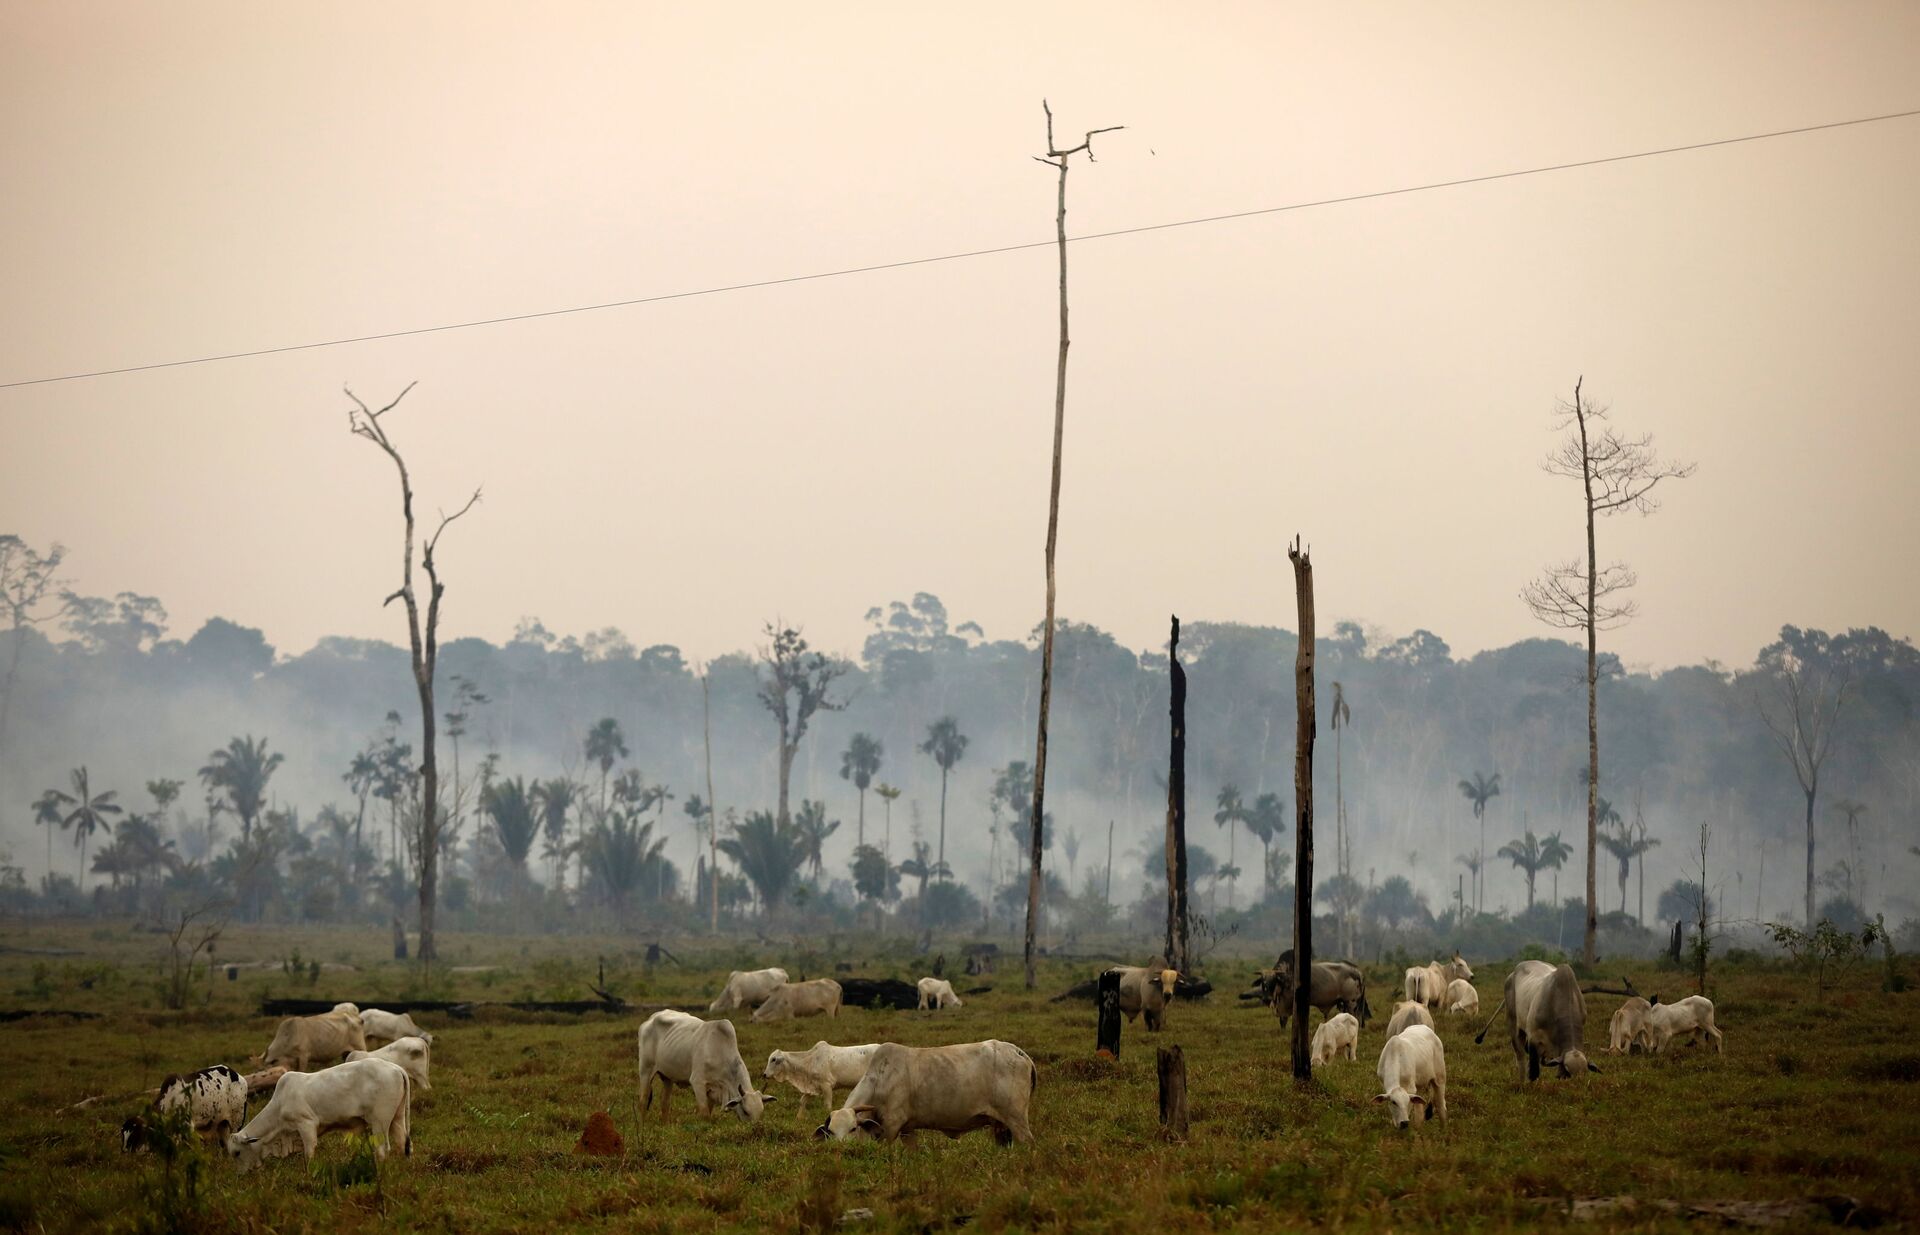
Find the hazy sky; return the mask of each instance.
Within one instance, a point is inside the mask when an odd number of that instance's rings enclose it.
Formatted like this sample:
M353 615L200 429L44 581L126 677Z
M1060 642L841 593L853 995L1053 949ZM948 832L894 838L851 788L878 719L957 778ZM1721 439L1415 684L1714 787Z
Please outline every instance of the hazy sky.
M1072 177L1070 229L1109 230L1920 108L1920 7L1904 4L1390 6L316 5L13 3L0 7L0 382L775 278L1051 237L1054 179L1041 165L1043 94L1067 131L1124 123ZM1143 647L1163 640L1165 615L1294 625L1285 539L1300 531L1314 548L1322 616L1437 630L1462 653L1537 633L1516 596L1528 576L1580 547L1577 491L1540 471L1552 405L1581 376L1624 426L1701 465L1653 520L1605 524L1601 551L1639 569L1642 617L1610 642L1633 664L1746 659L1783 622L1920 632L1915 341L1920 338L1920 118L1514 180L1090 242L1071 249L1075 315L1060 556L1060 609ZM778 612L833 649L857 651L866 607L928 589L996 636L1022 636L1039 617L1055 337L1055 254L1043 250L309 352L0 391L0 529L66 543L82 590L160 595L183 636L214 612L260 627L286 652L328 633L396 638L397 513L392 469L346 427L343 381L374 401L421 382L391 422L429 508L484 482L486 502L444 545L448 634L504 638L524 613L564 632L609 625L701 655L747 646Z

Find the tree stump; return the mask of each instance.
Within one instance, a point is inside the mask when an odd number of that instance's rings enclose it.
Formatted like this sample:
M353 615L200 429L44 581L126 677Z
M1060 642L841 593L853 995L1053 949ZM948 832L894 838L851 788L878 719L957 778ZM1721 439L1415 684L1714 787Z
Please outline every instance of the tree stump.
M408 947L405 927L400 917L396 915L392 918L393 934L393 960L408 960Z
M1122 1017L1120 1006L1120 970L1110 969L1098 976L1096 997L1098 1010L1097 1055L1117 1059L1120 1052Z
M1183 1143L1188 1139L1187 1075L1182 1047L1174 1046L1157 1048L1157 1066L1161 1136L1166 1140Z

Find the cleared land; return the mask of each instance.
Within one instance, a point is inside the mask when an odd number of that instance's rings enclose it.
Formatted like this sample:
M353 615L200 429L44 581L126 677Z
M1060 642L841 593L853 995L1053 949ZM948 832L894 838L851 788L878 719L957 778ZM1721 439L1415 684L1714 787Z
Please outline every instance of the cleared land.
M1336 1062L1301 1089L1288 1077L1285 1040L1269 1010L1233 998L1254 960L1214 960L1212 998L1175 1007L1162 1036L1129 1024L1117 1064L1093 1058L1093 1006L1046 999L1099 967L1093 960L1049 962L1031 997L1014 971L954 983L995 987L946 1013L845 1010L840 1017L758 1027L736 1012L742 1051L756 1076L770 1049L887 1040L923 1045L998 1037L1023 1045L1040 1065L1033 1146L1001 1150L984 1134L887 1146L814 1142L823 1107L784 1088L762 1124L699 1119L681 1090L668 1120L636 1121L635 1015L421 1014L435 1034L432 1092L415 1097L413 1157L391 1159L376 1184L339 1182L353 1149L344 1137L324 1141L318 1171L289 1158L244 1178L212 1162L196 1230L338 1231L342 1222L439 1231L800 1229L859 1207L874 1211L864 1230L997 1229L1163 1230L1303 1227L1490 1229L1567 1222L1567 1198L1634 1197L1640 1207L1600 1213L1602 1223L1672 1230L1699 1224L1649 1202L1788 1201L1844 1194L1901 1223L1920 1213L1920 1043L1912 1028L1914 996L1881 994L1878 965L1863 966L1821 1000L1799 973L1755 964L1718 967L1711 983L1728 1054L1694 1046L1657 1058L1600 1055L1615 997L1590 995L1587 1043L1603 1075L1523 1086L1498 1029L1476 1048L1467 1017L1436 1017L1448 1053L1450 1121L1396 1133L1370 1098L1395 967L1371 972L1375 1021L1362 1032L1359 1063ZM196 987L192 1012L159 1011L157 939L108 925L0 931L0 1007L100 1011L101 1020L27 1019L0 1026L0 1229L125 1230L153 1215L158 1162L122 1156L116 1130L137 1099L60 1113L81 1098L150 1087L168 1072L245 1059L266 1045L274 1023L256 1012L263 994L334 999L586 997L599 955L617 992L636 1002L705 1004L730 968L781 962L797 976L826 976L844 959L862 976L918 978L927 963L877 943L813 952L682 951L688 965L642 969L631 941L455 936L444 945L447 966L498 966L449 976L427 993L374 932L235 930L222 942L221 960L311 959L356 966L297 980L274 968ZM1190 1070L1192 1141L1178 1146L1158 1140L1153 1046L1182 1044ZM570 1152L588 1114L607 1109L628 1143L625 1158L585 1158ZM1636 964L1604 966L1608 986L1624 971L1643 992L1690 993L1681 975ZM1474 981L1491 1013L1506 967L1480 963Z

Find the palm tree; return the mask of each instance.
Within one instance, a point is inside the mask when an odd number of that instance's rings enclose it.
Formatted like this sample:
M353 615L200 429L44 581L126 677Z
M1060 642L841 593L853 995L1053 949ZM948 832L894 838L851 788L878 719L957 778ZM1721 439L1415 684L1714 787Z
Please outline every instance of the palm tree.
M368 797L381 780L381 768L376 746L371 742L367 748L356 753L350 762L348 770L342 774L342 779L356 796L358 804L354 833L355 847L360 847Z
M885 826L882 854L890 863L890 823L891 805L902 794L902 790L887 783L882 783L875 786L875 791L882 799L885 806Z
M530 795L540 811L545 844L544 853L554 865L555 890L564 893L564 871L567 846L565 838L569 813L578 799L580 788L565 776L535 783Z
M1263 793L1258 796L1247 813L1247 827L1263 842L1266 891L1270 896L1274 887L1274 872L1271 847L1273 841L1285 835L1288 829L1288 820L1282 799L1276 793Z
M47 827L47 862L48 878L51 878L53 863L53 837L55 829L59 827L64 817L65 795L58 789L47 789L32 805L35 815L35 823Z
M1069 873L1068 890L1071 895L1076 885L1077 854L1080 850L1081 842L1076 829L1070 826L1063 837L1062 841L1063 851L1069 863Z
M1215 823L1227 829L1229 841L1229 855L1226 869L1232 871L1232 875L1224 875L1229 883L1229 909L1234 907L1234 889L1237 877L1235 837L1238 825L1249 817L1237 787L1229 783L1222 786L1217 797L1217 808L1214 818Z
M1573 847L1565 841L1558 831L1549 835L1541 841L1541 869L1550 869L1554 872L1553 899L1556 928L1556 947L1563 947L1564 916L1562 903L1558 895L1558 873L1565 863L1574 853Z
M80 871L79 886L84 892L84 877L86 870L86 853L88 842L96 832L113 830L108 817L121 815L125 809L113 801L118 792L110 790L97 795L91 793L88 769L83 765L70 772L72 794L52 790L62 808L71 808L60 821L63 829L73 829L80 854Z
M802 859L811 870L812 876L816 882L820 879L823 867L823 851L825 840L839 828L840 821L827 819L823 801L803 799L794 817L792 825Z
M1849 875L1846 896L1858 903L1866 901L1867 893L1863 871L1859 896L1855 897L1853 885L1853 872L1861 870L1858 845L1858 818L1869 811L1867 804L1848 798L1841 798L1829 807L1833 813L1844 818L1848 835L1850 859L1848 865Z
M540 786L537 781L531 793L523 777L497 780L486 786L481 794L481 806L491 821L505 853L523 880L529 854L541 828L538 799Z
M266 802L267 786L274 772L285 759L282 753L268 753L266 738L255 739L249 736L233 738L226 748L212 752L209 764L199 769L199 776L208 789L224 794L228 805L241 819L243 840L250 836L255 821Z
M791 886L803 860L795 829L791 823L782 823L767 811L754 811L734 827L732 835L718 842L718 849L733 859L760 896L766 921L771 921L777 907Z
M1488 802L1500 794L1500 775L1496 772L1489 778L1475 770L1470 780L1464 779L1459 782L1460 791L1471 803L1474 817L1480 828L1480 843L1475 855L1477 860L1485 852L1485 813ZM1484 899L1478 876L1479 867L1477 863L1473 868L1475 875L1475 911L1480 912L1484 907Z
M605 811L607 804L607 790L608 778L615 763L629 756L623 733L616 719L610 717L599 720L588 734L585 741L585 755L588 761L599 765L601 784L601 811Z
M653 824L640 822L638 812L619 811L612 820L599 822L582 841L583 869L591 874L614 907L617 919L624 921L631 895L646 884L646 875L659 860L666 838L652 840Z
M928 736L919 749L936 761L942 771L938 865L945 869L944 846L948 776L952 769L963 757L970 739L961 732L954 717L948 716L938 720L929 727Z
M929 846L923 841L916 840L913 844L913 857L905 860L898 867L899 873L918 879L917 911L920 920L924 925L926 914L926 891L929 878L947 878L951 873L943 862L930 860L932 856Z
M1496 856L1508 859L1525 874L1527 885L1527 912L1531 912L1535 902L1535 886L1538 873L1550 867L1556 868L1571 855L1571 849L1555 834L1542 841L1529 828L1521 839L1509 842L1500 849Z
M1613 819L1616 826L1615 831L1603 832L1597 837L1602 846L1619 862L1618 879L1621 897L1621 913L1625 912L1626 888L1634 859L1641 857L1647 850L1658 845L1660 840L1646 836L1643 823L1638 830L1625 824L1615 812ZM1601 798L1601 805L1611 811L1611 805ZM1644 912L1644 899L1640 907Z
M851 780L859 792L856 846L864 845L864 800L866 791L880 768L884 751L882 742L865 733L856 733L851 737L848 747L843 753L840 774L843 779Z

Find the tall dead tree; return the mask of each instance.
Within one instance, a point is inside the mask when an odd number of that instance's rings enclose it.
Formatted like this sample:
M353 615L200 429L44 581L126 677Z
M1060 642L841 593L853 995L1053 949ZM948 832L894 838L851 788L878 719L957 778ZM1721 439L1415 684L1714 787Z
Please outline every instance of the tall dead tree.
M709 835L709 865L711 881L711 931L717 935L719 928L720 873L717 861L717 832L720 818L714 793L711 746L710 666L701 673L703 700L703 727Z
M18 535L0 533L0 608L10 623L10 648L4 681L0 683L0 748L3 744L26 629L60 615L66 608L64 581L57 576L66 551L56 542L44 556L33 549Z
M1167 915L1165 955L1170 966L1186 974L1190 969L1190 950L1184 777L1186 677L1178 656L1179 618L1172 616L1168 652L1170 672L1170 730L1168 794L1166 821Z
M1755 677L1754 705L1776 745L1789 760L1804 798L1806 847L1805 896L1805 925L1810 932L1815 922L1815 809L1822 771L1832 751L1839 722L1855 685L1845 658L1833 654L1832 641L1819 632L1803 632L1790 627L1782 631L1782 639L1762 651Z
M421 812L419 827L419 898L420 932L418 953L425 967L434 960L434 923L441 824L436 756L436 728L434 696L440 608L445 589L436 569L435 554L442 533L481 500L481 490L477 487L464 505L450 515L442 513L434 533L423 542L418 562L430 585L424 615L414 587L416 537L413 492L407 465L387 433L383 420L417 383L411 383L388 404L374 412L347 388L355 407L349 411L350 431L371 441L393 461L399 477L404 528L402 583L383 603L383 607L397 599L403 601L408 623L413 677L421 710L422 732L420 772Z
M1309 555L1297 537L1289 552L1295 577L1299 625L1296 665L1296 759L1295 763L1296 851L1294 922L1294 974L1302 976L1293 984L1295 1004L1291 1027L1292 1072L1296 1079L1307 1080L1311 1074L1308 1028L1312 976L1313 826L1313 750L1317 733L1315 693L1315 625L1312 568Z
M1629 512L1649 515L1660 507L1652 492L1661 481L1690 477L1696 465L1662 463L1653 448L1651 435L1625 439L1608 422L1609 410L1583 398L1583 379L1577 379L1572 403L1559 405L1555 428L1567 431L1564 439L1542 464L1548 473L1582 482L1586 555L1552 567L1522 590L1521 597L1537 620L1559 628L1584 630L1587 642L1588 798L1586 854L1586 907L1583 956L1586 965L1595 964L1597 923L1596 862L1600 776L1597 712L1597 631L1625 625L1637 608L1625 595L1637 578L1623 562L1600 567L1597 556L1596 522L1602 516Z
M764 627L769 641L760 653L769 673L759 681L759 698L778 723L778 787L776 820L783 829L789 822L789 788L793 763L812 717L818 712L843 710L846 701L830 697L831 683L846 673L848 666L811 649L800 631L775 622Z
M1044 798L1055 629L1056 576L1055 563L1058 528L1069 333L1066 227L1066 185L1071 156L1084 152L1091 163L1094 159L1090 138L1102 132L1118 131L1123 125L1087 131L1079 145L1063 149L1055 144L1050 106L1043 100L1047 133L1047 154L1034 157L1058 170L1057 239L1059 274L1059 328L1048 526L1045 547L1045 612L1042 630L1042 665L1030 825L1030 866L1025 938L1025 977L1027 989L1035 988L1035 941L1042 885Z

